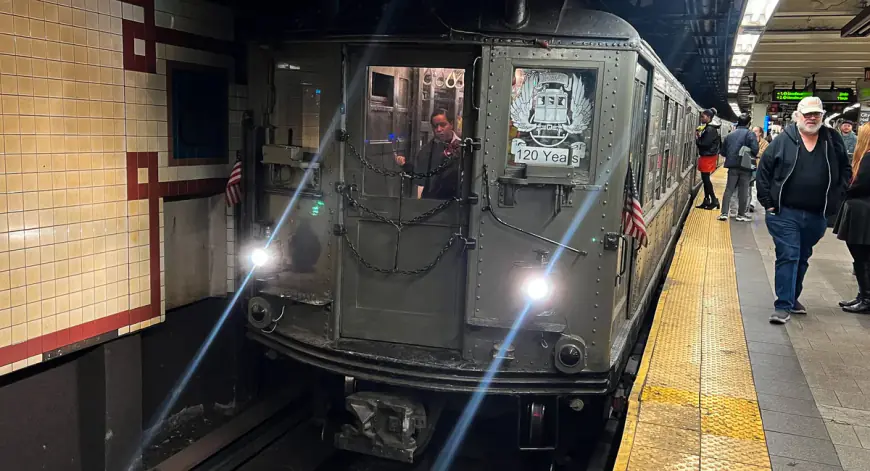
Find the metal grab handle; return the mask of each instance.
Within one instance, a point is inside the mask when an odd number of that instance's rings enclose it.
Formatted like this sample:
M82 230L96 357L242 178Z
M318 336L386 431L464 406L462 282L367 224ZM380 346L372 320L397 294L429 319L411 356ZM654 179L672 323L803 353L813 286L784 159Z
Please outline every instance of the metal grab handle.
M630 242L628 238L624 235L620 235L622 242L622 255L620 271L618 277L621 279L625 273L627 265L627 261L629 253L628 246Z

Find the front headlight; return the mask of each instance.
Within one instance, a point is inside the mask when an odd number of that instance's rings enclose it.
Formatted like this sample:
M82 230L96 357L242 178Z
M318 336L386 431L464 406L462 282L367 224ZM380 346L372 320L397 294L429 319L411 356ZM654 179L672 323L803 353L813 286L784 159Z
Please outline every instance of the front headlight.
M546 300L552 293L552 283L544 275L532 275L525 279L521 288L524 295L529 301L536 302Z
M270 262L271 256L267 250L260 248L256 248L251 251L250 256L250 260L254 267L260 267Z

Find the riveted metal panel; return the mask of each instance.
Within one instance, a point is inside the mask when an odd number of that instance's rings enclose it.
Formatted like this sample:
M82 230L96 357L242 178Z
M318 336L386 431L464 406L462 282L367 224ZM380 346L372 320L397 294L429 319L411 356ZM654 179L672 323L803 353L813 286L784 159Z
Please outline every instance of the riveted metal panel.
M516 263L535 261L535 250L547 250L561 255L554 264L557 281L564 286L555 314L547 316L527 316L522 329L565 332L581 336L588 342L590 369L603 370L610 366L610 324L617 252L604 250L602 240L605 233L618 231L621 218L623 187L630 137L626 130L630 117L628 106L637 53L612 50L497 47L484 53L484 89L480 125L484 144L476 163L476 175L480 175L485 164L489 173L485 175L493 197L493 206L498 216L506 222L589 253L582 257L499 224L483 210L473 212L470 232L478 238L478 254L469 264L469 290L474 291L466 321L472 325L510 327L524 308L509 296L520 287L508 285L506 275ZM572 205L554 212L554 185L529 185L520 189L515 207L497 206L498 178L504 174L508 154L512 76L516 67L570 71L578 69L591 69L597 72L595 99L589 154L591 171L588 177L576 177ZM479 178L475 178L474 191L484 195L486 186ZM560 167L557 171L568 172Z

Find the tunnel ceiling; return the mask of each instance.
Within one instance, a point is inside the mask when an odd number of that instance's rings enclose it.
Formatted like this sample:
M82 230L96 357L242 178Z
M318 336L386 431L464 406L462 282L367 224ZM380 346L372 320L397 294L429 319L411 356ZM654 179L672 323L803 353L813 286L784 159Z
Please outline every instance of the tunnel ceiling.
M585 7L614 13L630 22L648 42L673 73L688 89L698 103L706 107L714 106L724 114L730 113L726 95L728 66L744 0L531 0L532 16L539 12L556 17L567 8ZM349 31L357 34L394 34L407 31L408 27L442 33L448 28L474 30L480 11L502 15L505 3L500 0L442 0L438 1L416 0L326 0L307 2L279 2L263 0L219 0L237 11L239 37L277 40L299 32ZM387 25L376 26L388 13L391 19Z

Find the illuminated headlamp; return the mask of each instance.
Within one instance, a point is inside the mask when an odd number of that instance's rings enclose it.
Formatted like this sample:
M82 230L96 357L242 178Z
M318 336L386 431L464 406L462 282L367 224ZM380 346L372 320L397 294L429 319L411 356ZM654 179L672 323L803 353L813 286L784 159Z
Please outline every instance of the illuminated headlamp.
M263 266L269 263L272 259L272 254L267 250L263 248L255 248L250 252L249 259L253 266L258 268Z
M529 301L536 302L542 301L548 299L552 293L553 289L551 281L545 276L536 274L528 277L523 281L521 288L523 294Z

